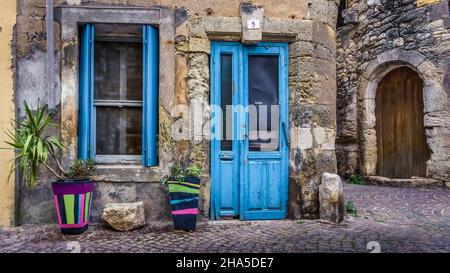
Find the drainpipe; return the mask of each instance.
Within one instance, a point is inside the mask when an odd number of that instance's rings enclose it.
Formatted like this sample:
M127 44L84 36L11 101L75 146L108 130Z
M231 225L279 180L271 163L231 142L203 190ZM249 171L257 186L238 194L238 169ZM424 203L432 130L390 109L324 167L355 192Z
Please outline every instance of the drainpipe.
M51 109L56 107L56 98L54 82L54 73L55 69L54 64L54 27L53 0L46 0L46 22L47 44L47 80L48 84L47 89L48 99L47 103Z

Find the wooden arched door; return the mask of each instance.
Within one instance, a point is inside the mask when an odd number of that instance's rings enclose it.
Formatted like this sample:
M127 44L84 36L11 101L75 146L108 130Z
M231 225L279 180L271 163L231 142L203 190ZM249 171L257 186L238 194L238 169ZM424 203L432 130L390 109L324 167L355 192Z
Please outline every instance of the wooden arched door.
M416 72L406 67L402 67L394 70L385 76L379 84L376 96L376 118L377 152L378 157L377 166L377 175L386 177L397 178L410 178L414 176L424 177L426 173L426 161L429 159L430 153L426 143L423 121L424 117L423 108L423 82Z

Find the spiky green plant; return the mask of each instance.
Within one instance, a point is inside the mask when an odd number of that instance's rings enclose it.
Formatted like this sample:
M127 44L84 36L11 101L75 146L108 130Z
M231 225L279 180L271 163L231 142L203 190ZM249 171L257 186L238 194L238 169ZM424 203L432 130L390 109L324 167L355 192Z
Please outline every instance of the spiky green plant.
M39 169L43 166L59 179L62 180L81 172L74 172L73 166L69 172L62 167L57 155L58 150L64 149L63 144L54 136L45 135L46 128L57 127L57 125L53 123L46 107L39 107L34 113L29 107L25 101L24 103L26 118L22 121L15 121L16 126L15 131L11 130L5 132L10 140L4 142L16 151L16 155L12 162L11 168L8 177L8 181L14 172L19 169L27 187L31 188L35 186L38 180L38 175ZM48 161L50 157L56 164L57 169L52 168ZM84 166L90 166L91 163L84 162ZM76 168L80 169L79 162L76 162Z

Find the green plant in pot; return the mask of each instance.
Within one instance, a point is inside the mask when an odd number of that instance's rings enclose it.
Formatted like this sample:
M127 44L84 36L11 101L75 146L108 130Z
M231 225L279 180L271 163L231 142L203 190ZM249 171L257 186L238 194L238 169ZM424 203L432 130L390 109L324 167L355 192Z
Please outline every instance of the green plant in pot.
M73 163L68 170L63 168L57 153L65 148L62 144L59 139L45 133L52 127L58 127L53 123L46 107L38 107L37 111L32 111L26 103L24 103L26 116L23 121L15 121L16 126L15 131L7 131L10 140L4 142L15 150L16 154L12 165L8 180L14 171L19 170L23 180L29 189L36 187L39 177L39 170L43 167L49 171L55 178L56 181L52 182L53 196L56 207L59 225L63 233L70 234L78 234L84 232L88 227L93 188L93 183L88 176L95 170L95 163L91 160L78 160Z
M175 230L195 230L196 226L198 211L198 205L200 182L200 176L204 173L202 169L194 165L191 165L186 168L179 165L171 166L171 175L163 178L162 182L168 185L170 201L173 219L174 227Z

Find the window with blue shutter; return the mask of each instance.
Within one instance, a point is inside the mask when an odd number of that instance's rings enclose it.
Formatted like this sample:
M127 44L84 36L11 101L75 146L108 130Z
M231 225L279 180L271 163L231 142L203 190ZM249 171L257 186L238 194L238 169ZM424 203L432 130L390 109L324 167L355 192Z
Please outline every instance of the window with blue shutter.
M80 56L79 133L78 151L79 159L91 159L100 164L141 164L145 166L158 166L157 148L158 134L158 79L159 63L158 59L159 51L158 30L151 26L134 26L96 24L95 29L93 24L88 24L82 27Z

